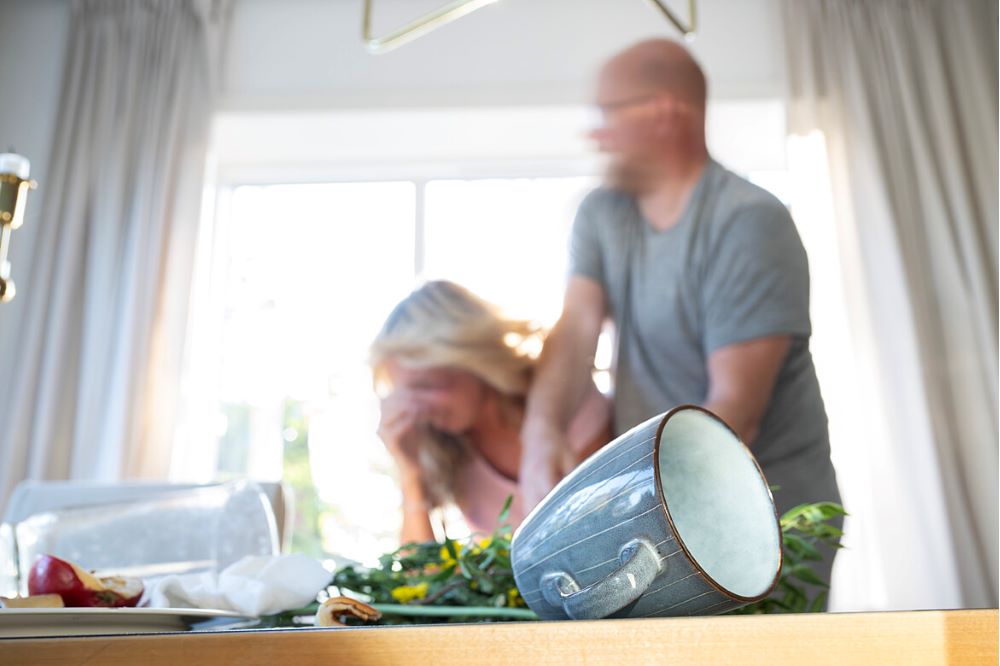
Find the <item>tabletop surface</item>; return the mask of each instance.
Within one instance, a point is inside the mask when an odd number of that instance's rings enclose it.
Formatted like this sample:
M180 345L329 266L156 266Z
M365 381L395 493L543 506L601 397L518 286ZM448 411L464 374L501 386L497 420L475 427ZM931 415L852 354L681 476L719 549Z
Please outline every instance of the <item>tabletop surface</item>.
M910 664L998 664L998 615L996 609L973 610L735 616L619 620L569 621L245 631L0 640L0 664L141 664L145 666L211 664L352 664L611 664L628 663L713 664Z

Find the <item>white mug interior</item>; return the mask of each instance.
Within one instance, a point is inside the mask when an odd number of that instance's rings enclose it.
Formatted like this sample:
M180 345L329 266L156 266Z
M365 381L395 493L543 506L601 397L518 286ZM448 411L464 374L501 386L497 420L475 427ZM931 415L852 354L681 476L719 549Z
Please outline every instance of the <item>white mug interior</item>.
M660 436L658 463L663 494L676 536L700 568L720 586L732 594L746 598L759 597L768 591L776 578L781 560L780 532L773 503L765 481L750 453L727 427L707 412L688 407L672 414L663 427Z

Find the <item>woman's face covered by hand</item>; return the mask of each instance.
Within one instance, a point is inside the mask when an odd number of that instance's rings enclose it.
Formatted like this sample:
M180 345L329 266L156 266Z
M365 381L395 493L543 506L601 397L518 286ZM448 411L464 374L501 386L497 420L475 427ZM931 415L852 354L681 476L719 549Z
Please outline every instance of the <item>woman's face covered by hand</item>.
M429 427L448 434L459 435L471 429L478 420L488 389L481 380L469 372L448 367L412 368L395 361L391 361L385 365L388 378L398 399L405 401L414 415L417 424Z

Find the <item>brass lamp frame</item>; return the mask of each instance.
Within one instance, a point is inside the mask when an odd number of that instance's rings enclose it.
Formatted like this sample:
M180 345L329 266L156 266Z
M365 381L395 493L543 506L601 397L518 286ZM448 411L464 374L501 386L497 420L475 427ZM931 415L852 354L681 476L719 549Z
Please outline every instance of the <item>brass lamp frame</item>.
M372 34L372 16L374 8L374 0L364 0L362 22L362 38L370 52L374 54L386 53L429 33L438 28L497 1L498 0L453 0L378 38ZM688 0L688 19L686 23L672 10L665 4L665 0L646 0L658 11L687 39L691 39L695 36L697 23L696 0Z
M647 0L647 2L660 12L683 36L686 40L692 40L696 35L697 23L696 0L688 0L688 20L685 24L678 15L665 4L663 0Z

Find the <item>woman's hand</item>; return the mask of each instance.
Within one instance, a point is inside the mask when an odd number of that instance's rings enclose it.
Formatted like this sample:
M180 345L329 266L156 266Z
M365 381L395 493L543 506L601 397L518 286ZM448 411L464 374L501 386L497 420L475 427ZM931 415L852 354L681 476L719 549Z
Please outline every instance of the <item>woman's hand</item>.
M397 390L381 401L380 423L377 432L399 469L402 498L403 519L401 533L401 543L432 541L435 537L429 518L430 505L425 496L418 459L420 435L426 427L428 410L419 403L411 392L404 390Z
M411 392L404 390L398 390L381 400L380 422L377 433L403 474L416 473L419 468L418 454L419 436L426 424L426 411L415 399Z

